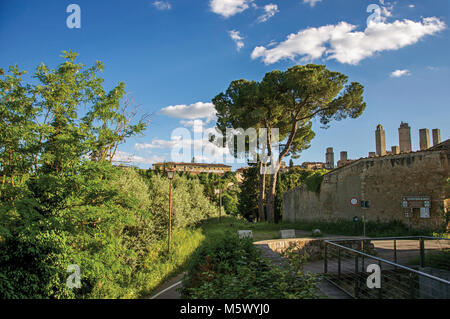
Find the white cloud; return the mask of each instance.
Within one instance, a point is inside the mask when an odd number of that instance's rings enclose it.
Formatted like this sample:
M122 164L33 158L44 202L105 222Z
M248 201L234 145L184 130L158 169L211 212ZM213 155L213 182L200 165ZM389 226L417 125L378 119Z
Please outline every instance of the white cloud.
M195 119L206 118L208 121L212 119L216 116L216 111L213 103L209 103L198 102L190 105L182 105L168 106L162 109L159 113L169 116L177 118L194 120Z
M223 163L225 155L229 154L229 150L226 146L225 148L219 147L209 141L210 134L217 135L215 128L208 128L201 131L202 134L194 134L194 139L189 135L184 137L180 136L173 136L171 140L154 140L148 144L144 143L140 144L138 143L134 145L137 150L154 149L156 148L161 149L170 149L171 151L176 150L188 149L192 152L188 154L171 155L170 161L176 161L189 160L194 156L198 162L212 162Z
M160 149L169 148L177 145L178 141L176 140L177 139L168 141L168 140L155 139L150 143L136 143L135 145L135 149L139 150L152 149Z
M210 121L206 121L204 122L201 120L181 120L180 123L181 124L186 127L190 128L194 131L192 132L202 132L204 125L208 123Z
M411 4L407 7L411 8L415 8L415 5L413 4Z
M235 43L238 51L243 48L245 44L244 45L243 39L245 39L241 36L239 31L233 30L228 32L231 38Z
M397 70L391 73L390 76L390 77L395 78L399 78L403 76L407 76L412 74L411 73L410 71L405 69L406 70Z
M278 7L276 4L267 4L269 5L265 5L264 8L265 13L258 18L258 23L260 23L265 22L271 18L277 13L279 12Z
M430 17L417 22L406 19L402 21L398 20L391 23L370 23L364 31L355 31L356 26L342 21L336 25L328 25L315 28L309 28L289 35L285 41L270 49L263 46L255 47L251 55L252 59L260 58L267 64L272 64L284 59L294 60L300 56L304 62L321 58L334 59L341 63L356 65L362 60L382 51L399 49L416 43L425 36L434 34L445 29L447 25L437 17Z
M217 14L221 15L226 18L230 17L234 15L242 12L248 9L250 4L252 4L253 0L211 0L210 3L210 7L212 11L213 12Z
M316 3L323 1L321 0L303 0L303 3L308 4L312 7L313 7L317 4Z
M380 9L381 9L381 13L380 11L382 21L385 22L386 22L388 17L392 17L394 9L394 3L388 2L383 1L385 0L380 0L380 2L382 5Z
M146 158L129 153L120 151L117 151L113 159L114 162L120 162L130 164L153 164L157 162L160 162L164 160L164 158L159 156L153 156L150 158Z
M162 10L170 10L172 7L170 3L166 1L156 1L152 3L157 9Z

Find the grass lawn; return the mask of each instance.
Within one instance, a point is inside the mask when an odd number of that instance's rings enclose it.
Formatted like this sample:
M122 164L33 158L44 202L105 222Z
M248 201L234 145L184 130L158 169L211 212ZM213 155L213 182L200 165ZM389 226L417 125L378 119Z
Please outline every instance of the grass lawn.
M323 221L317 221L289 223L282 222L277 224L270 224L265 222L259 223L250 223L245 220L226 216L228 217L216 218L211 219L204 222L199 226L202 230L206 237L212 235L229 231L235 232L238 230L252 230L255 241L274 239L279 239L279 230L286 229L293 229L311 232L315 229L320 229L322 233L335 235L350 236L363 236L363 226L362 222L355 223L352 221L340 220L331 222ZM366 223L366 235L370 237L410 236L424 235L433 236L433 230L418 230L408 231L407 226L400 222L393 222L383 223L370 221Z

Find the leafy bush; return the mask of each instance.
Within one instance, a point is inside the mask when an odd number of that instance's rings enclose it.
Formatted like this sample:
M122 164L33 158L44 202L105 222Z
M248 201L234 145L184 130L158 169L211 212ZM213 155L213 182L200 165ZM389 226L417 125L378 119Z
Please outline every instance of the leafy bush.
M1 224L5 226L0 243L0 289L0 298L118 298L126 296L139 297L142 290L148 291L158 283L155 277L161 279L177 268L187 258L185 254L193 249L187 249L191 244L185 238L181 249L174 249L171 257L163 256L167 248L168 180L162 177L154 177L147 183L133 169L117 169L110 164L87 161L79 166L77 173L63 178L49 174L43 174L30 179L22 199L15 201L15 206L2 206ZM203 188L198 181L178 178L174 182L174 229L181 229L193 225L217 211L203 194ZM81 288L71 290L66 287L67 267L70 263L81 267ZM145 279L150 283L140 288L137 284ZM169 260L179 260L170 267ZM197 239L191 245L198 245ZM159 256L156 260L149 256ZM151 272L156 271L160 276Z
M204 219L217 214L217 208L205 197L203 187L197 179L188 179L185 177L176 176L173 181L172 204L172 223L176 229L194 225ZM156 230L159 234L166 232L168 223L169 201L169 180L163 176L155 175L148 178L149 190L149 195L152 219L157 225Z
M238 212L238 200L234 197L229 194L225 193L222 198L224 210L225 210L226 214L231 215L236 215Z
M304 273L300 267L291 266L285 269L281 269L270 264L260 256L260 252L252 243L251 239L240 239L234 234L228 233L224 236L214 237L200 248L194 255L188 267L188 273L183 280L182 297L193 299L271 299L317 298L315 277Z
M320 193L320 187L323 180L323 175L327 173L329 171L325 170L319 170L321 171L316 171L305 179L305 182L308 190L312 192Z

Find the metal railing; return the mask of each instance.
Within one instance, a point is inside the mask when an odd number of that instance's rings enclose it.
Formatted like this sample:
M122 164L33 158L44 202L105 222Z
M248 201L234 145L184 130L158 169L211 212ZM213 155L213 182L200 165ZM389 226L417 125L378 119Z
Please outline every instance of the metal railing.
M449 264L439 264L439 260L433 262L433 267L427 267L426 258L427 254L434 255L440 252L444 252L450 249L450 240L445 238L437 238L424 236L414 237L364 238L352 240L346 239L326 240L324 251L324 278L350 296L359 299L450 299Z

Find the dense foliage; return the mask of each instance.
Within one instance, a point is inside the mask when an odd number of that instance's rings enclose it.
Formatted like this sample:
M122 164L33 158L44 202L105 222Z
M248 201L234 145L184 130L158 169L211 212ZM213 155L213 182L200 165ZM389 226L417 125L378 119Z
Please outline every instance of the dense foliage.
M290 265L284 269L272 266L260 256L260 250L255 247L250 239L239 239L236 234L229 233L224 236L214 238L200 248L194 255L188 267L188 272L183 281L182 297L193 299L298 299L317 298L316 279L313 275L305 274L300 263Z
M167 255L168 204L169 182L164 176L141 177L134 169L114 167L112 163L117 147L129 137L139 134L148 126L144 119L134 121L135 110L130 115L122 105L126 86L121 82L109 92L102 87L103 80L97 74L104 68L100 62L90 68L75 63L76 53L64 52L65 61L54 70L42 64L36 69L34 84L23 84L23 72L12 66L7 74L0 70L0 286L0 298L107 298L136 297L152 288L148 283L158 284L154 276L161 279L183 263L194 247L185 250L175 249L173 254L180 254L178 259ZM182 229L195 224L218 211L204 194L204 188L199 181L179 177L174 180L173 210L175 235L174 242L186 234ZM66 283L69 276L68 265L78 265L80 269L81 288L70 288ZM199 242L201 236L193 236L193 242ZM165 265L166 271L154 265ZM173 262L167 267L165 259Z

